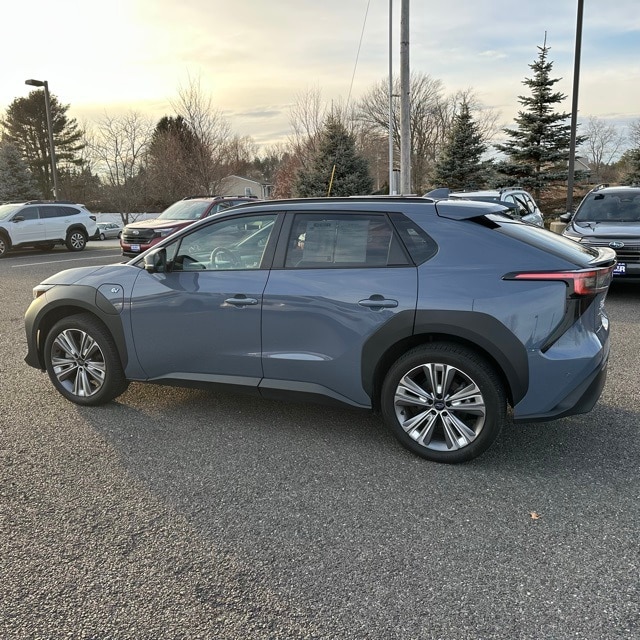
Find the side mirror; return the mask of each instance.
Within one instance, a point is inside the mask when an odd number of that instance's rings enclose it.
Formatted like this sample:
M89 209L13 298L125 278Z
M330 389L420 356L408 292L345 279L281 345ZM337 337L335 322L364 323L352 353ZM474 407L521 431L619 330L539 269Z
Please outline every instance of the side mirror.
M167 271L166 249L161 248L144 256L144 268L149 273L163 273Z
M568 212L559 216L560 221L564 223L569 223L572 218L574 213Z
M21 222L25 220L26 219L22 216L20 215L16 215L12 220L13 223Z

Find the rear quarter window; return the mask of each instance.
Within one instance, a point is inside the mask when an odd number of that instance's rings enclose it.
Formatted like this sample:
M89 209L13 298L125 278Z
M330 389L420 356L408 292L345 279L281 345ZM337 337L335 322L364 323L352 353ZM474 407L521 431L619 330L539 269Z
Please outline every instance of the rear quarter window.
M537 226L518 223L493 214L485 216L496 224L496 232L506 235L529 245L577 264L587 266L589 262L598 256L598 251L590 247L576 242L553 232Z

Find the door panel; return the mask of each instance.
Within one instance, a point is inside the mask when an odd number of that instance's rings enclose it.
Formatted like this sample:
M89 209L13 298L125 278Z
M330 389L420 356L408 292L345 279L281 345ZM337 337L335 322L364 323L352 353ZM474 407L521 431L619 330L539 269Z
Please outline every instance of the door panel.
M256 385L262 375L260 333L261 300L268 272L259 270L246 271L208 271L155 274L142 273L137 280L133 291L131 308L132 328L138 359L149 378L170 377L216 381L219 376L236 376L253 378ZM242 304L243 295L248 303Z
M347 214L332 211L296 214L281 242L286 244L286 253L282 258L284 269L273 269L264 293L262 330L264 380L260 387L286 389L288 385L281 381L291 381L289 387L335 397L359 406L370 406L370 399L362 386L362 352L364 343L398 313L415 310L417 298L417 271L400 245L393 227L385 214L359 212Z
M39 215L38 206L28 206L16 213L12 218L20 217L24 219L17 221L11 221L11 227L12 243L17 244L42 241L45 241L45 226Z
M201 225L151 254L163 255L164 271L160 273L142 273L135 283L131 306L132 328L138 360L150 378L166 377L257 386L262 375L260 330L262 298L268 275L269 248L277 214L235 216Z

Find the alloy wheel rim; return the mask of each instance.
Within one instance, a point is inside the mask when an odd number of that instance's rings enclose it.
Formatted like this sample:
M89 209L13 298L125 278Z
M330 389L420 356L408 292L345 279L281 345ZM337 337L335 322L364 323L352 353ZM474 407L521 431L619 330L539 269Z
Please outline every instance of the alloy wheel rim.
M77 233L72 235L71 239L71 243L74 248L79 248L83 247L84 243L84 238L81 233Z
M59 334L54 341L51 350L51 362L54 374L62 387L70 393L78 397L89 397L98 393L103 386L105 381L106 367L103 353L97 342L87 333L78 329L66 329Z
M478 386L468 374L453 366L442 363L426 363L413 368L400 379L394 395L394 410L399 423L408 436L421 446L434 451L449 451L458 450L470 445L479 435L486 421L486 409L484 397Z

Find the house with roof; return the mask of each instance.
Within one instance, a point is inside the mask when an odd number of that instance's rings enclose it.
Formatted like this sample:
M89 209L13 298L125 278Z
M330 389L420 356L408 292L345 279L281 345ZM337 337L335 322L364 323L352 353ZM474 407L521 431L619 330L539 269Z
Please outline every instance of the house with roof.
M221 184L220 195L229 196L238 196L255 197L259 199L270 199L273 188L273 184L261 182L252 179L234 175L230 175L222 179Z

